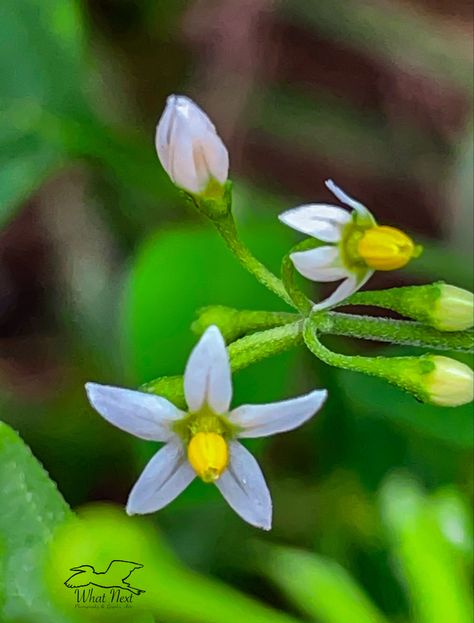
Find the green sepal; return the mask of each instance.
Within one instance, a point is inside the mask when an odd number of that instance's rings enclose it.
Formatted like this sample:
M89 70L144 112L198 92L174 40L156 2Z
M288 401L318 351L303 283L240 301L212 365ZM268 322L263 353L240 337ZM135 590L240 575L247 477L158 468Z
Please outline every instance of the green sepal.
M224 184L221 184L212 177L203 193L196 194L184 192L201 213L213 221L218 221L226 217L231 213L232 205L232 184L231 180L227 180Z

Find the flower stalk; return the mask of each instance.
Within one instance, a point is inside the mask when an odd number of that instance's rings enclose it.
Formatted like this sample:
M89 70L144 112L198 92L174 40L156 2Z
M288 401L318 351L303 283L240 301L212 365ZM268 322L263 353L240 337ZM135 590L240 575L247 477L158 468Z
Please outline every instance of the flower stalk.
M427 348L439 350L465 352L470 353L474 352L474 331L443 332L417 322L328 311L322 311L311 315L311 321L320 333L345 336L361 339ZM239 310L223 306L209 306L198 312L198 318L192 325L193 331L200 335L209 325L216 324L220 328L227 341L230 342L247 334L268 329L295 323L303 318L297 313Z
M278 296L290 306L294 308L294 304L287 292L281 280L275 275L258 260L255 257L239 237L235 223L232 215L229 211L223 218L217 219L211 219L214 225L228 247L243 267L259 281L264 286Z
M316 328L322 333L352 337L383 342L449 351L474 352L474 335L472 331L445 333L420 323L411 321L349 314L336 312L320 313L312 316L311 320Z
M351 356L333 352L324 346L318 338L317 331L310 319L306 319L303 331L304 341L311 352L322 361L329 365L347 370L358 372L384 379L393 385L415 396L419 401L440 406L459 406L472 401L472 370L464 364L446 357L435 356L429 353L420 356L390 357L377 357Z

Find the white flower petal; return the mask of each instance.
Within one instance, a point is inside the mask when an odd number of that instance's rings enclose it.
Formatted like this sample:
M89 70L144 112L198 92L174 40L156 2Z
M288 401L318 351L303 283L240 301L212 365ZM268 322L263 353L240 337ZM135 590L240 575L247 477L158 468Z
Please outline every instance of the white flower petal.
M316 390L305 395L292 399L279 402L259 405L243 405L232 411L231 416L232 422L243 429L237 436L244 438L262 437L294 429L302 424L311 417L320 409L327 397L327 390Z
M304 251L291 253L290 257L296 269L305 277L314 281L323 282L340 280L348 276L349 272L342 264L338 247L336 246L324 246Z
M343 203L344 203L352 208L357 211L360 215L365 217L369 216L372 221L374 220L370 212L363 204L347 195L346 193L331 180L326 180L325 183L326 187Z
M188 130L183 124L182 119L177 118L174 125L171 136L171 141L169 149L169 163L167 171L173 182L179 187L195 193L199 192L200 188L200 182L197 177L194 163L192 138L189 134Z
M156 132L155 143L157 152L164 169L168 172L169 168L169 151L171 139L176 119L174 103L175 96L172 96L167 99L167 103L164 111L157 126Z
M329 297L313 306L313 311L317 311L335 306L350 296L364 285L373 274L374 271L368 270L359 281L356 275L352 275L342 282Z
M272 513L272 506L271 497L263 475L257 462L250 452L238 442L231 441L229 445L230 455L229 467L215 483L226 500L235 512L251 525L267 530L271 529Z
M196 170L199 170L199 162L203 162L207 171L207 179L201 178L201 184L206 184L210 174L222 184L224 184L228 177L229 159L228 152L222 141L217 134L208 136L205 145L198 144L199 154L194 153L194 158Z
M287 211L279 215L279 220L296 230L324 241L329 242L338 242L341 238L343 226L351 220L351 215L347 210L334 206L323 204L308 204Z
M158 441L167 441L173 434L170 429L172 423L185 415L170 402L164 398L143 392L122 388L91 383L86 383L86 390L91 405L109 422L117 427L142 439Z
M205 332L191 353L186 366L184 377L184 390L187 403L191 412L196 412L207 403L214 412L220 414L228 412L232 396L232 385L230 365L224 340L217 326L210 326Z
M195 473L186 458L181 443L177 441L171 441L158 451L149 462L131 491L127 504L126 511L129 515L151 513L163 508L180 494L190 483L195 478Z

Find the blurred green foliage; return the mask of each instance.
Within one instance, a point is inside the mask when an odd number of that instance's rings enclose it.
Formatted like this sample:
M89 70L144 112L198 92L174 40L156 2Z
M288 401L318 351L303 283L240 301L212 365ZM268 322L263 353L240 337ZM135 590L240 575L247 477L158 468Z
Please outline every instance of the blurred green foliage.
M71 244L66 234L77 226L70 203L61 203L59 250L47 264L55 285L46 291L47 307L55 323L43 334L26 334L26 349L39 381L8 352L2 354L0 374L1 418L20 432L72 508L80 507L77 520L31 451L9 425L0 424L0 621L7 623L64 623L87 620L64 607L63 581L82 555L106 566L113 556L136 556L147 568L146 612L126 611L129 623L217 623L314 621L318 623L438 623L470 621L471 604L466 585L473 563L469 501L472 497L472 412L469 407L447 410L422 405L377 380L328 369L299 350L248 368L235 376L236 402L277 400L316 386L329 387L330 399L318 419L287 435L253 443L274 497L275 525L271 534L263 536L239 520L211 487L196 482L168 508L144 521L126 518L120 506L155 445L135 440L108 426L88 406L81 386L87 380L134 386L162 374L179 374L195 338L189 328L197 308L215 303L251 309L281 309L279 302L243 272L214 233L190 212L157 163L152 138L154 120L133 101L137 96L129 82L142 80L152 106L161 106L168 91L187 90L197 61L184 44L181 28L192 2L76 2L72 0L2 0L0 14L0 223L6 236L32 208L37 230L49 229L36 202L54 203L54 182L76 167L87 171L86 196L93 215ZM416 177L454 189L460 221L452 231L452 244L426 239L424 255L403 274L407 280L431 281L443 278L465 288L472 285L472 264L465 256L466 215L472 207L472 145L466 133L448 145L415 120L391 127L386 112L370 110L321 86L309 95L304 84L253 85L247 127L266 133L272 144L368 176L406 181ZM400 66L404 71L455 84L469 98L472 69L462 38L438 32L433 20L394 1L385 6L353 0L346 2L281 2L275 18L370 57L376 65ZM274 271L293 241L274 216L289 203L284 177L275 174L258 190L247 180L235 180L235 209L242 236ZM61 273L61 266L83 253L82 241L96 238L104 253L91 270L108 276L98 294L92 288L94 274ZM358 352L370 347L333 338L334 349ZM21 232L14 241L16 254L28 255ZM82 315L78 298L94 301ZM82 505L99 500L109 504L81 510ZM99 5L108 18L106 26L98 21ZM35 355L36 340L47 345ZM80 280L74 295L70 282ZM55 236L47 230L48 245Z

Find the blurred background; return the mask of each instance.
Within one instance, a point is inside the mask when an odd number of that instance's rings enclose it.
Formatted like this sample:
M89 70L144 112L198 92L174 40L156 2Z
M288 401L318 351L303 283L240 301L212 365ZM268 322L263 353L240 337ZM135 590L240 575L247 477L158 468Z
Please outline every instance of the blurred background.
M87 404L83 388L86 380L133 387L164 374L179 374L196 339L189 329L198 308L215 303L243 308L283 310L284 304L244 273L214 232L188 207L163 172L154 152L154 129L169 93L186 93L209 113L230 151L236 217L244 240L274 271L297 238L275 218L281 210L309 201L333 201L323 183L329 176L373 211L379 221L405 229L426 246L424 255L403 271L373 277L370 289L443 280L472 289L473 171L472 110L472 4L466 0L174 0L2 0L0 11L0 418L19 431L73 509L98 500L124 505L131 486L156 447L109 427ZM279 400L315 387L328 387L331 396L318 419L291 433L251 444L264 470L274 499L274 530L264 536L235 517L214 488L196 482L168 508L150 518L176 557L188 568L227 584L277 609L323 623L390 621L458 622L464 597L441 589L450 578L468 578L472 560L469 502L473 494L471 406L448 410L423 405L376 379L325 368L301 349L251 367L235 376L235 403ZM315 566L305 594L295 596L283 570L304 563L277 557L280 547L302 549ZM378 612L351 619L337 608L352 593L344 582L350 582ZM333 348L348 352L397 354L401 351L338 338L326 341ZM415 547L427 527L416 513L428 516L432 537L421 552ZM155 620L203 621L207 619L167 615ZM435 565L438 540L446 556L446 565ZM414 521L401 529L394 517L410 517ZM403 496L417 499L416 512ZM260 555L251 554L257 538Z

